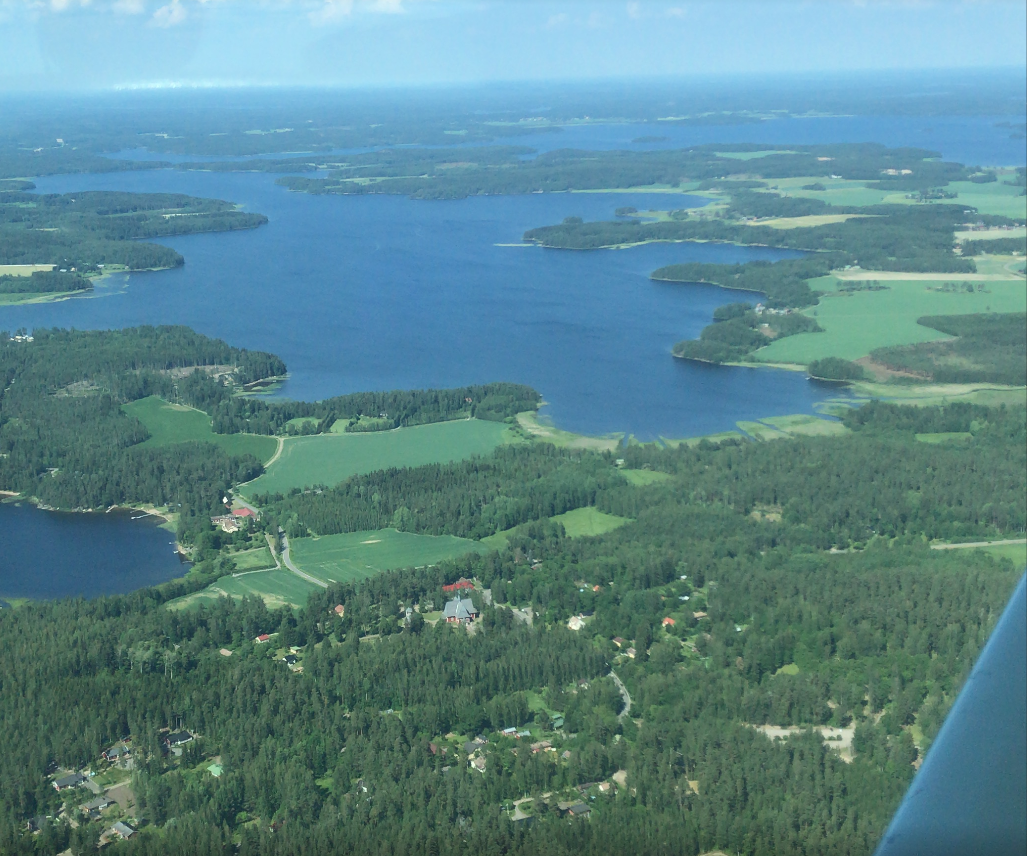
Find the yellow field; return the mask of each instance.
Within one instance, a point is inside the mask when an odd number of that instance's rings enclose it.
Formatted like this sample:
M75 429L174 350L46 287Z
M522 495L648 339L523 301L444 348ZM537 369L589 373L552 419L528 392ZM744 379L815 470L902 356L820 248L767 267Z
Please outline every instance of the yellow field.
M33 273L39 271L50 271L54 269L55 264L0 264L0 276L6 275L15 276L29 276Z

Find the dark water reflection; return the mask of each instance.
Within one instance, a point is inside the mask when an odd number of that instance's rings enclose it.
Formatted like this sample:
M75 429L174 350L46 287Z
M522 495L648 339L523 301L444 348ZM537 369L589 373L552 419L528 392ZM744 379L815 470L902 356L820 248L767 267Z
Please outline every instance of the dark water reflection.
M46 599L67 596L92 596L125 592L161 583L182 575L187 568L173 549L174 535L160 527L156 518L133 520L140 512L82 513L43 512L25 503L0 503L0 597Z

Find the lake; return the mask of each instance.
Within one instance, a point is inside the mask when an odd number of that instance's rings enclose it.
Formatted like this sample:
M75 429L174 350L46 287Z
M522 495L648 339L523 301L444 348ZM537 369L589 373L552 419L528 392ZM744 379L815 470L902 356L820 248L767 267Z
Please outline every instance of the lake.
M179 192L228 199L269 216L269 224L254 231L190 236L160 241L183 253L187 264L178 270L108 276L91 296L49 304L0 308L0 330L49 326L101 329L146 324L184 324L238 346L272 351L285 359L292 374L279 395L311 400L359 390L443 387L498 380L528 383L545 395L545 413L561 428L589 434L623 432L641 439L694 436L733 428L736 421L808 411L835 390L815 386L799 373L687 363L671 357L673 343L697 335L718 305L748 297L716 287L653 283L647 275L658 266L689 260L727 262L795 257L787 251L708 244L657 244L623 250L565 251L516 246L525 230L576 215L588 220L609 219L616 208L703 205L699 198L676 195L579 193L423 201L387 196L342 197L293 194L274 184L275 176L156 170L125 174L57 176L37 180L40 193L91 189ZM41 597L123 591L178 576L181 571L164 529L114 515L62 515L0 505L0 597ZM989 118L827 117L730 126L583 125L516 139L541 150L571 146L591 149L673 147L709 142L811 143L867 140L935 148L949 158L978 163L1023 164L1023 146ZM659 134L668 140L636 145L632 139Z
M145 586L156 585L182 575L188 567L174 550L174 535L159 527L157 517L133 520L140 512L70 513L42 511L26 503L0 503L0 597L42 599L69 596L92 597L105 594L125 593Z
M89 298L0 309L0 325L10 328L49 326L102 328L149 324L184 324L238 346L271 351L284 358L292 375L280 394L306 400L370 389L445 387L500 380L527 383L544 394L550 416L561 428L591 434L625 432L643 439L692 436L732 428L737 420L806 411L829 393L810 384L801 373L708 366L673 359L674 342L697 335L717 306L746 296L715 287L654 283L647 276L658 266L685 260L728 262L795 257L795 252L717 244L654 244L623 250L567 251L517 245L526 229L576 215L592 220L612 217L617 206L668 203L676 207L705 203L697 197L593 193L481 197L452 201L416 201L394 196L315 196L290 192L274 184L274 175L162 171L48 178L37 182L42 193L98 189L181 192L230 199L271 218L268 225L252 231L188 236L164 241L186 256L186 265L176 270L113 276Z

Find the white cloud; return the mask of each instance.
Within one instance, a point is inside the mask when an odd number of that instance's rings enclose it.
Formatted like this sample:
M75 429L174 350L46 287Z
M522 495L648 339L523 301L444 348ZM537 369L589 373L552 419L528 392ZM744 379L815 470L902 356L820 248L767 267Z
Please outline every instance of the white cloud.
M641 8L640 4L637 0L627 3L627 13L630 18L637 19L641 17Z
M112 4L112 9L116 12L128 14L142 14L145 10L145 0L117 0Z
M569 15L566 13L559 13L550 17L547 22L547 27L554 28L561 26L569 20Z
M165 5L158 8L154 13L152 17L152 21L156 26L164 28L172 27L182 22L187 16L186 8L181 4L180 0L173 0Z
M682 18L686 17L687 13L686 9L683 7L671 7L666 10L666 16L674 18Z

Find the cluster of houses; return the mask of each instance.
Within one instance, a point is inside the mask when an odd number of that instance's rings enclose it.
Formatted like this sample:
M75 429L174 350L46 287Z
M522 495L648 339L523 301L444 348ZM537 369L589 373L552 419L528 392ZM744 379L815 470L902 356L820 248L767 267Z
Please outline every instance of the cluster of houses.
M788 315L792 314L792 309L788 308L771 308L767 307L762 303L757 303L753 310L755 314L762 316L763 315L769 315L773 316L778 315Z
M244 522L250 519L255 520L259 519L259 514L248 508L242 508L233 510L226 514L211 517L212 524L227 533L232 533L236 532L240 529Z

